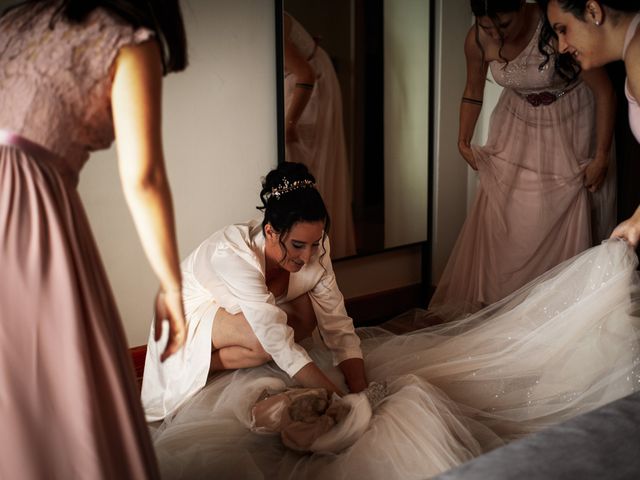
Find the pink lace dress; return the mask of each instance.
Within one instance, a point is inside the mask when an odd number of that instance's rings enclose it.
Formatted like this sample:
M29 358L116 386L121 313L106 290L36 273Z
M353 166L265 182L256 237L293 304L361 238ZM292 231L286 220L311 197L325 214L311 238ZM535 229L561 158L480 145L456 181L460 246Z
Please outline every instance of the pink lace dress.
M0 478L15 479L137 479L157 477L157 466L141 407L125 336L108 282L76 188L79 171L93 150L109 147L114 138L110 101L113 62L121 46L145 41L153 35L150 31L133 29L98 9L81 25L71 25L62 20L49 27L50 11L45 11L22 28L22 18L6 17L0 20L0 254L0 448Z
M569 87L555 72L551 61L541 68L544 58L537 49L540 24L527 47L510 63L490 62L490 68L494 78L504 89L491 117L488 140L484 146L472 145L478 167L479 189L473 206L465 222L430 305L430 310L445 319L476 311L503 298L553 267L607 238L615 224L615 177L611 174L600 191L591 196L583 183L584 170L595 154L595 103L592 91L581 81Z

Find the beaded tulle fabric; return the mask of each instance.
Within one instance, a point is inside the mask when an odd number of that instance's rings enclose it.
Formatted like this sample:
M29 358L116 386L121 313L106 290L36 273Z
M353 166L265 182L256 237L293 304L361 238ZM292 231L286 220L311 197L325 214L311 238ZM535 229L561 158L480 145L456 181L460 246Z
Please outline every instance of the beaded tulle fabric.
M636 269L638 262L633 249L618 239L587 250L497 303L465 319L425 328L405 335L393 335L379 328L360 329L366 374L375 391L372 403L366 393L345 395L350 408L346 415L326 415L326 396L321 396L317 414L282 421L281 410L296 402L288 388L294 382L271 364L218 376L153 432L162 473L168 478L319 479L426 479L491 449L640 390L640 282ZM331 365L330 353L318 343L309 346L312 358L340 388L346 389L340 371ZM265 408L258 408L265 389L280 391ZM404 321L420 324L424 312L408 312ZM256 420L271 427L272 435L255 433ZM283 441L281 433L291 427L295 433Z

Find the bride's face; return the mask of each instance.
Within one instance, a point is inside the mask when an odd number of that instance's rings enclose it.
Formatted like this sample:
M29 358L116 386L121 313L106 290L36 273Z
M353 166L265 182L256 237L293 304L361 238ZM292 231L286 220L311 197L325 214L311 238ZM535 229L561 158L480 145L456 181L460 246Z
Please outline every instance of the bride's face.
M272 252L280 252L274 256L280 267L292 273L298 272L305 264L307 264L316 253L321 245L324 234L324 222L320 221L314 222L298 222L294 224L288 232L282 235L271 228L265 230Z

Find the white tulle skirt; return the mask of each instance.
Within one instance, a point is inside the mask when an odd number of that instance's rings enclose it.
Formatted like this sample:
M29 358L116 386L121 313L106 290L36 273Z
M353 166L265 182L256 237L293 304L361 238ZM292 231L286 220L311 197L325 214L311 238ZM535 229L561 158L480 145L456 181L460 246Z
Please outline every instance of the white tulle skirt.
M205 388L153 432L154 442L164 478L268 479L413 479L422 479L437 474L502 444L590 410L640 389L640 286L635 253L623 241L608 241L566 262L501 301L465 319L396 336L381 329L360 329L368 380L388 383L389 394L373 411L367 430L345 450L330 454L303 454L287 449L276 435L267 436L251 433L249 410L266 384L275 380L290 384L288 377L271 365L236 372L211 379ZM319 344L311 347L312 357L341 385L340 373L331 367L330 356Z

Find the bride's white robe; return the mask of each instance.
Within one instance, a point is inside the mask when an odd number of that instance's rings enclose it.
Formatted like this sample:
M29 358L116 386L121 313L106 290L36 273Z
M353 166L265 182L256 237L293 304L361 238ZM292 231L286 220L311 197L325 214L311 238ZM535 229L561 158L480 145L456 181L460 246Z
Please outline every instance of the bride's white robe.
M286 293L276 299L266 286L265 277L264 235L260 223L255 220L242 224L230 225L212 235L195 249L181 264L185 310L188 324L188 337L184 348L163 363L159 359L167 340L167 328L159 342L154 341L153 322L149 337L142 388L142 402L148 421L162 420L205 385L209 371L212 348L212 326L218 307L232 314L242 312L266 352L271 355L276 365L291 377L312 360L306 350L294 342L294 332L287 324L287 314L278 306L308 292L317 318L318 328L324 344L331 352L334 366L348 358L362 358L359 337L355 334L352 319L347 315L343 297L337 285L330 258L329 243L327 238L312 259L299 272L291 273Z

